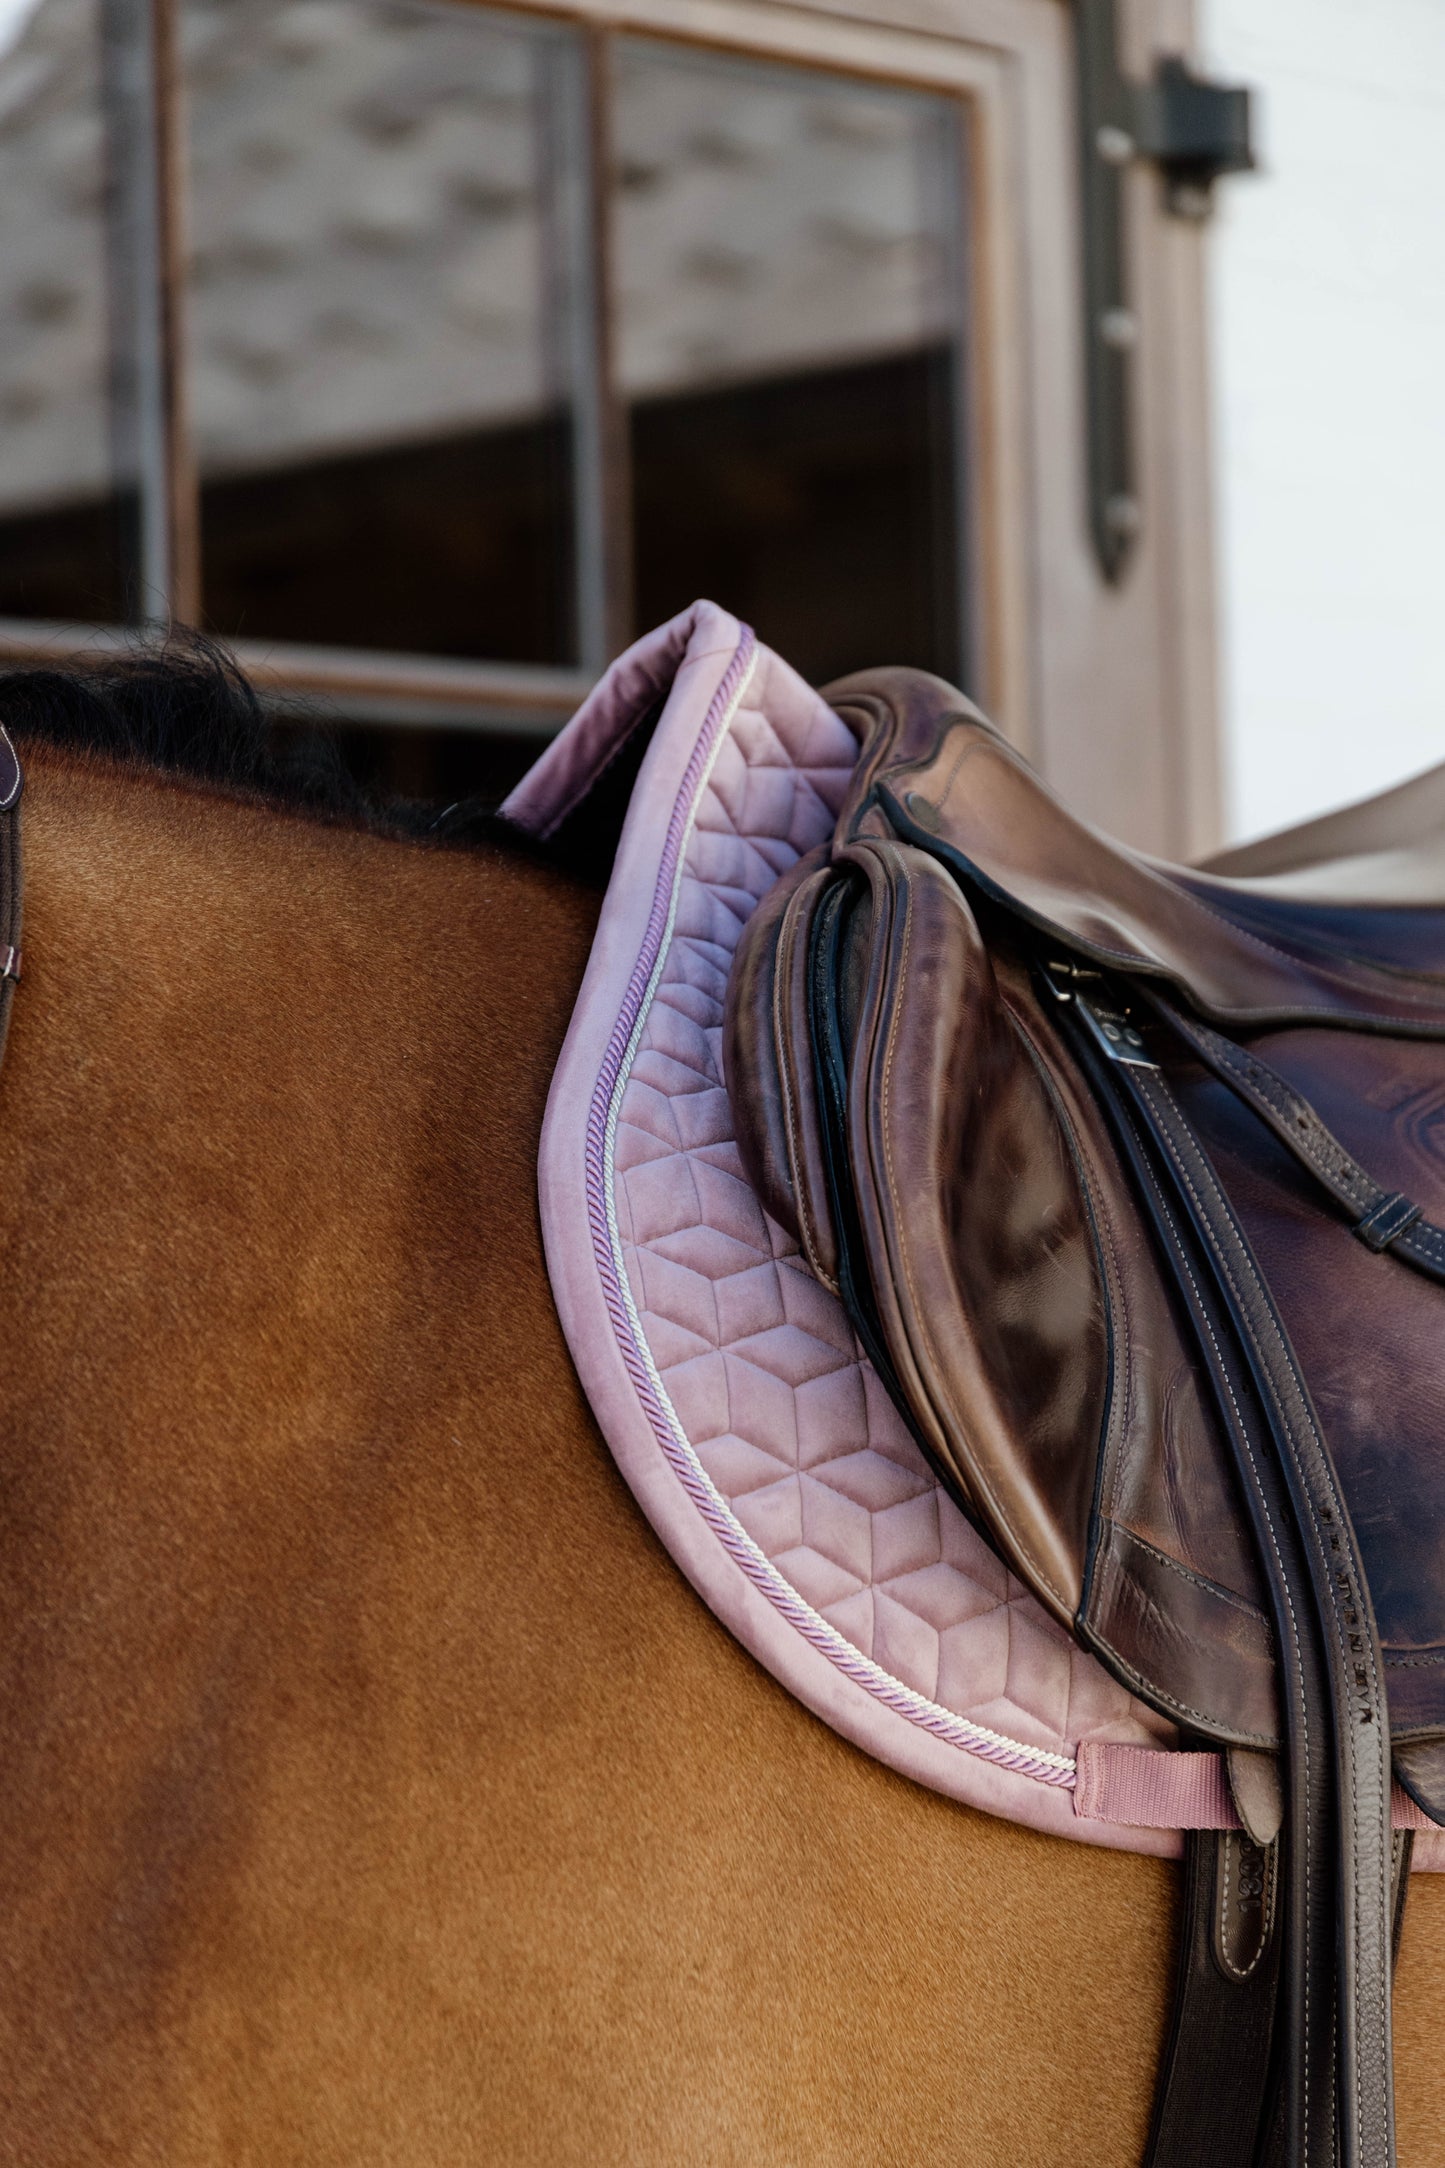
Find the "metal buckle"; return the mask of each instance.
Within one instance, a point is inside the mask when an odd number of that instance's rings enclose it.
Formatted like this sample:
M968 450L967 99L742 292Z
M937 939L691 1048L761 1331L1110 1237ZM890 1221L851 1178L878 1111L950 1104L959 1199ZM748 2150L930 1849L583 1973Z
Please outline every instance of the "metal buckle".
M1123 1012L1098 1005L1092 1000L1076 992L1075 1001L1078 1012L1088 1026L1097 1043L1109 1060L1122 1065L1153 1070L1159 1067L1149 1053L1141 1034Z
M1112 1062L1139 1068L1158 1069L1138 1029L1129 1019L1126 1011L1109 1001L1101 1000L1096 990L1105 988L1104 974L1067 960L1051 959L1041 965L1041 975L1057 1001L1073 1003L1103 1053ZM1090 990L1084 991L1086 981Z

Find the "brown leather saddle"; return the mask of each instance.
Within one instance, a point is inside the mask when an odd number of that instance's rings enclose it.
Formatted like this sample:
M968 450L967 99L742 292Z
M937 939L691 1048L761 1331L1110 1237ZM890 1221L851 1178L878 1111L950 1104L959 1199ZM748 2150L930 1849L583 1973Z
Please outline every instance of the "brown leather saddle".
M1409 1840L1391 1837L1391 1774L1432 1818L1445 1823L1445 905L1418 871L1385 903L1169 867L1121 848L1072 818L979 713L941 680L899 669L853 677L826 696L859 735L861 759L832 841L784 874L746 927L729 988L724 1062L742 1156L765 1204L845 1302L861 1341L929 1458L966 1513L1037 1597L1131 1689L1194 1737L1225 1748L1244 1834L1192 1840L1174 2027L1156 2105L1150 2162L1379 2168L1394 2159L1389 2003L1393 1937Z

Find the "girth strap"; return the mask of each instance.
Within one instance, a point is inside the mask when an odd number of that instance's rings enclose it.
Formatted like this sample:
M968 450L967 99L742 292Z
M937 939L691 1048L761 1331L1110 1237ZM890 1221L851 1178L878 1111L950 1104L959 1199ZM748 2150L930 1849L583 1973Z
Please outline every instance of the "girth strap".
M1173 2014L1160 2071L1145 2168L1252 2168L1268 2110L1281 1933L1279 1929L1278 1842L1261 1849L1242 1831L1189 1831L1186 1840L1183 1902Z
M1290 1778L1285 1865L1288 1896L1282 1982L1285 2158L1315 2168L1392 2168L1394 2153L1390 2020L1391 1862L1389 1733L1384 1674L1364 1571L1342 1491L1288 1337L1239 1222L1171 1089L1126 1018L1076 986L1066 1011L1077 1022L1073 1036L1139 1180L1139 1195L1174 1261L1253 1522L1270 1592L1278 1640Z

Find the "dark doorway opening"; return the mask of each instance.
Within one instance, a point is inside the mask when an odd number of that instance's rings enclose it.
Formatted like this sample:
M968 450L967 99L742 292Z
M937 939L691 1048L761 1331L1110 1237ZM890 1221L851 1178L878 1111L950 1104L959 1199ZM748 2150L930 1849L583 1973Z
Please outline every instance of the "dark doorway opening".
M640 402L631 410L637 628L661 622L701 594L735 611L813 683L881 662L915 665L956 680L966 661L960 615L959 459L952 351L943 345L863 363Z

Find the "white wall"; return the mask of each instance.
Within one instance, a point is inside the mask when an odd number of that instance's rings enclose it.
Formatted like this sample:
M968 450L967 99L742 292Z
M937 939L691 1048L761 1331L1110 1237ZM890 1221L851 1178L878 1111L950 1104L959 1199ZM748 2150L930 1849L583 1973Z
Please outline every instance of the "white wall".
M1259 833L1380 788L1445 757L1445 0L1200 0L1199 53L1215 73L1256 86L1260 174L1224 182L1210 242L1227 824L1232 840Z

